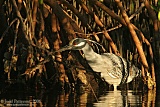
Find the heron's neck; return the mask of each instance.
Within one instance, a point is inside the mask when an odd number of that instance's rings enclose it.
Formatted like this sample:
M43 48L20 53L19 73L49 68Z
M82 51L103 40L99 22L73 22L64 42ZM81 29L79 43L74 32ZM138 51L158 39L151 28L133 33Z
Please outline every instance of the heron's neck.
M96 58L97 54L97 53L94 52L91 46L90 47L88 43L87 42L84 48L82 48L82 50L84 54L86 59L89 60L93 60L91 59Z

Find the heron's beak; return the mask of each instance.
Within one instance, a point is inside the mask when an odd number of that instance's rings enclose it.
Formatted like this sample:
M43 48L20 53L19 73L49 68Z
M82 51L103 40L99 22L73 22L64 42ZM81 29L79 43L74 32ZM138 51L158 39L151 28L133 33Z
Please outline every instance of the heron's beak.
M72 50L73 46L67 45L63 47L56 51L57 52L62 52L68 50Z

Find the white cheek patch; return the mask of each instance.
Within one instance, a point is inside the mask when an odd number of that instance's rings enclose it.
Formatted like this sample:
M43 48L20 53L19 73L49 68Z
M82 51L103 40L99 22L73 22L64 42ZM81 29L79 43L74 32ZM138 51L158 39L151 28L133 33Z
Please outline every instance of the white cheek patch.
M75 46L81 46L85 45L85 42L82 42L77 45Z

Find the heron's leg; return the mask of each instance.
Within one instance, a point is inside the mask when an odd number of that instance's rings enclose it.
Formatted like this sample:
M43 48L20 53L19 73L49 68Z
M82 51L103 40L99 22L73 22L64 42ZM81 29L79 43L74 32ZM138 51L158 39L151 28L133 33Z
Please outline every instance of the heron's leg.
M114 91L117 91L117 85L114 84L113 87L114 87Z

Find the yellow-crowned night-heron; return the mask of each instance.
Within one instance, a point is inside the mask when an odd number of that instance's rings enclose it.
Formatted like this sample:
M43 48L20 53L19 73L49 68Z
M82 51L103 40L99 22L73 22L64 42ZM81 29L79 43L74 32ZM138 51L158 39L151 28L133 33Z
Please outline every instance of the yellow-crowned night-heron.
M88 63L93 70L93 71L97 72L101 72L101 75L105 80L107 82L110 84L113 84L114 88L114 90L116 90L118 85L122 83L127 83L131 81L134 77L138 76L140 70L129 62L127 61L123 58L114 54L110 53L97 54L88 43L87 40L87 39L80 38L76 38L72 40L71 40L68 46L67 46L63 48L59 50L61 51L68 50L82 50Z

